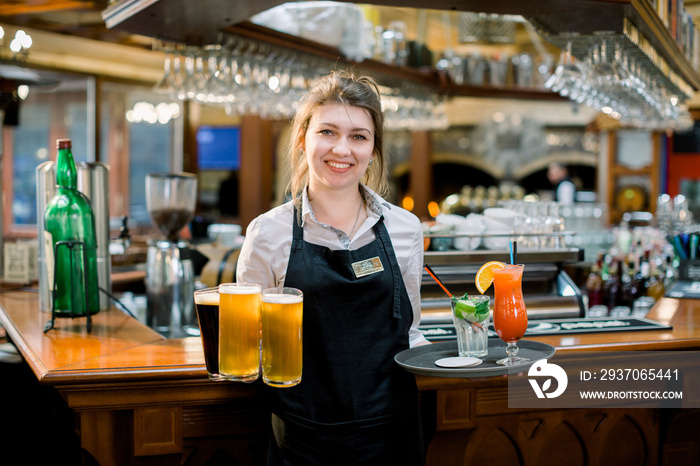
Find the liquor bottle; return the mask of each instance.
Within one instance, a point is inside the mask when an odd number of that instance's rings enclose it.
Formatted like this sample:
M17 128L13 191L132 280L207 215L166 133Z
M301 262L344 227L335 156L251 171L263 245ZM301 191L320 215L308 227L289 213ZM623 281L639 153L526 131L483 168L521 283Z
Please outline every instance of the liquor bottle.
M648 295L649 280L651 276L651 266L649 258L650 254L648 250L646 250L640 261L640 265L639 270L637 276L640 284L639 288L640 292L640 296L644 296Z
M679 278L679 274L676 262L677 260L675 256L669 255L665 255L664 266L663 281L665 289L670 289L672 285L676 283Z
M56 193L47 205L44 215L44 238L47 258L48 282L53 293L53 308L57 316L86 316L88 308L91 314L99 312L99 297L94 216L90 202L77 188L77 172L72 153L70 139L57 139L58 154L56 165ZM71 243L56 244L63 241Z
M619 305L620 301L621 288L622 284L622 263L617 259L613 259L612 262L608 279L604 282L605 305L607 305L609 310L610 310Z
M601 253L598 259L602 262L601 275L601 279L605 282L609 279L609 269L612 259L610 255Z
M602 259L598 259L595 264L593 264L589 273L586 279L585 285L588 298L588 304L589 308L596 305L600 305L604 304L603 281L601 275Z
M648 296L652 297L656 301L663 297L665 293L665 288L661 273L654 263L652 261L651 266L651 275L647 282L646 291Z
M635 270L635 265L633 261L628 262L627 271L624 276L620 294L620 305L627 306L631 309L635 299L640 295L641 282L639 279Z
M601 278L603 285L602 296L603 300L602 304L607 306L608 302L608 290L606 284L610 277L610 267L612 263L612 256L609 254L603 254L598 258L602 259Z

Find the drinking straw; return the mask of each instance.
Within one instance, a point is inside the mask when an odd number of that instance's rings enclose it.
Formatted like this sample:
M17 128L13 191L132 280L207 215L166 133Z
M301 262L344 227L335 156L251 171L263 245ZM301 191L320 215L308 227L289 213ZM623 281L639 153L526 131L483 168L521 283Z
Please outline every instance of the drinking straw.
M441 281L434 272L429 265L425 264L424 268L428 273L451 299L453 299L453 295L449 292ZM483 330L483 326L476 322L469 322L472 328Z
M683 260L688 259L688 256L685 251L683 247L681 239L679 235L675 235L672 239L674 241L672 241L674 248L679 256L680 259Z
M509 244L510 248L510 263L513 265L517 264L517 241L514 240L509 242L511 243Z
M436 282L451 299L453 297L451 293L449 292L441 281L436 275L427 263L424 267L425 269L428 273Z
M680 235L681 239L681 243L686 254L686 257L690 255L689 239L690 235L687 233L681 233Z

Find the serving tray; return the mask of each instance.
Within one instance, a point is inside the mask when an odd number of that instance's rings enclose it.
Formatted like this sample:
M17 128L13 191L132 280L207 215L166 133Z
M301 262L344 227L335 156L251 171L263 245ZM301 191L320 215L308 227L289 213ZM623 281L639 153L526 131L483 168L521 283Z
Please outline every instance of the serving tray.
M420 375L439 377L476 378L497 376L517 372L522 372L526 370L536 361L550 358L554 355L556 350L553 346L539 342L527 340L522 340L518 342L519 351L518 356L528 358L529 362L511 366L502 366L495 363L506 356L506 343L499 339L489 339L488 346L488 355L482 358L482 364L472 367L448 368L439 367L434 363L439 359L458 356L457 344L456 340L430 344L407 349L395 355L394 359L402 367L409 372Z

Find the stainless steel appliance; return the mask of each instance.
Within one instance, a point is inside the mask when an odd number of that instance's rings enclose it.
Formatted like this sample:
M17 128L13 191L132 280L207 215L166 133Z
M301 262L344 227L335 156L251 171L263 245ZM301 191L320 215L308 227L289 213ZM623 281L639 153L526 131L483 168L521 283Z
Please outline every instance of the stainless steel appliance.
M109 252L110 237L109 220L109 166L100 162L80 162L76 164L77 170L77 187L90 201L94 213L97 250L98 282L101 289L111 294L112 290L111 273L111 258ZM52 160L39 165L36 170L37 208L38 231L44 231L44 219L43 214L48 203L55 194L56 179L55 164ZM51 312L50 285L48 281L48 272L46 268L46 255L44 241L39 240L39 305L41 310L45 312ZM100 291L100 310L108 310L111 304L109 295Z
M150 240L147 253L145 285L147 297L146 324L168 338L178 338L199 334L194 311L194 269L190 254L190 248L188 243L179 238L179 232L193 217L196 203L197 181L194 175L187 173L151 173L146 178L146 198L147 208L151 218L165 238Z
M585 307L580 289L564 270L564 264L582 262L584 250L576 248L523 251L517 253L517 262L525 265L522 286L529 319L553 319L585 316ZM508 251L484 250L465 251L449 250L444 252L426 251L424 257L424 263L429 265L453 295L478 294L474 282L476 271L486 262L493 260L506 262L510 261ZM432 278L424 270L421 289L422 324L433 324L452 323L451 309L449 299ZM486 291L493 298L493 286Z

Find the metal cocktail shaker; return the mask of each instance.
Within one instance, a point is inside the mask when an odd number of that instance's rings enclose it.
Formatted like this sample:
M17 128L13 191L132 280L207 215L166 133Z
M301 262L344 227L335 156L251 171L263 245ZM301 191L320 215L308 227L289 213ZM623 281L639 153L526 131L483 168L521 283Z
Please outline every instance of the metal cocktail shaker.
M109 222L109 166L99 162L80 162L76 164L77 170L77 187L90 201L94 213L97 251L98 282L101 289L112 292L111 273L111 258L109 252L110 235ZM55 194L56 175L54 161L48 161L39 165L36 170L37 208L37 214L38 232L44 232L44 212L48 203ZM46 268L46 254L43 236L39 234L39 306L42 311L51 312L52 305L50 292L51 285L48 281L48 272ZM109 309L110 304L109 296L100 292L100 310Z

